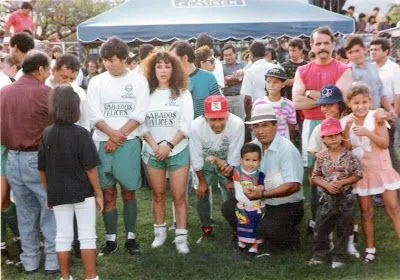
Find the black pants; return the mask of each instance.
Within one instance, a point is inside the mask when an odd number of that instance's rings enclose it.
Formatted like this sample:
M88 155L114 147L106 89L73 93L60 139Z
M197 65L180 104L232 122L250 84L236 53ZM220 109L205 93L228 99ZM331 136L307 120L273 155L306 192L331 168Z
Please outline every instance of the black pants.
M265 209L265 213L260 222L257 229L257 237L264 239L267 249L273 251L277 250L296 249L300 246L300 234L297 227L304 215L303 202L297 202L295 203L290 203L276 206L266 205ZM237 202L235 199L231 199L222 204L222 214L234 230L236 230L236 225L235 206Z

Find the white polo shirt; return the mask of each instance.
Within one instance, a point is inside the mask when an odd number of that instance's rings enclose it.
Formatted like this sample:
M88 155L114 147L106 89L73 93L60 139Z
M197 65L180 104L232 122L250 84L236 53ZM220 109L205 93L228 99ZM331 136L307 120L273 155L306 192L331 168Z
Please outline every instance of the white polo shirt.
M259 59L250 66L244 73L240 95L246 95L251 97L253 102L259 98L263 98L266 94L265 86L265 75L267 71L273 68L281 68L280 66L266 61L265 59Z
M383 85L383 88L384 94L388 99L391 104L393 104L395 100L395 95L400 95L400 66L394 62L389 59L387 59L385 63L382 67L379 68L377 67L378 72Z

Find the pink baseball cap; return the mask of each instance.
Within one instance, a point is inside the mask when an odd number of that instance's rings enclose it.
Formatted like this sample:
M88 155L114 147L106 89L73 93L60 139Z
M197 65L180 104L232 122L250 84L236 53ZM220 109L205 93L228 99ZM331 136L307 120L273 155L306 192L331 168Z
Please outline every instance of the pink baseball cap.
M331 118L327 119L326 119L321 122L321 126L320 135L323 136L329 136L336 135L343 132L341 125L339 120Z
M221 95L214 95L206 98L204 102L204 116L207 118L225 118L228 116L229 112L228 107L228 103L225 97Z

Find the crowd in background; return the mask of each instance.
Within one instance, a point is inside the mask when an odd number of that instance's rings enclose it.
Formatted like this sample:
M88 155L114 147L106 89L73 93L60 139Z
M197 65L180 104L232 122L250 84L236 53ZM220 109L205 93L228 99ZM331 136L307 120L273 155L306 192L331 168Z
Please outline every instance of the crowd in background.
M96 205L102 211L106 236L98 258L117 252L117 185L121 189L126 240L124 246L130 255L140 255L140 229L136 229L137 208L135 191L147 183L151 189L154 231L153 249L161 247L166 239L165 207L166 185L168 177L174 204L175 246L179 254L189 254L187 215L187 188L194 185L197 198L197 210L201 224L201 240L215 234L210 206L210 190L219 188L222 199L222 214L231 226L234 244L253 257L265 249L269 253L300 249L300 234L297 227L303 217L303 167L310 177L312 213L308 231L316 237L310 266L326 262L330 251L332 268L339 268L351 256L360 258L354 243L359 223L353 216L357 196L360 209L365 251L361 260L367 264L375 261L376 253L373 234L373 205L385 206L396 234L400 239L400 214L397 192L400 187L399 165L400 141L400 67L391 53L390 33L379 32L391 28L390 17L382 17L376 7L369 17L362 13L356 16L353 6L346 13L357 21L357 32L346 37L332 34L329 28L319 26L310 36L310 41L299 38L253 41L244 49L234 41L218 44L206 33L199 34L195 42L177 41L170 46L141 45L133 51L117 37L112 37L102 44L99 55L82 61L75 46L64 50L53 37L53 43L36 41L33 37L35 26L27 17L34 7L25 2L6 24L6 34L14 25L14 34L2 43L0 73L2 168L2 235L1 246L2 258L8 259L6 241L6 225L10 227L21 249L20 260L15 261L27 273L37 272L40 261L40 239L44 240L45 274L61 273L62 279L71 279L69 271L69 253L71 245L81 253L86 279L98 279L96 271ZM334 249L330 249L334 224L338 226ZM372 33L373 39L367 43L363 35ZM18 18L26 19L25 24L16 24Z

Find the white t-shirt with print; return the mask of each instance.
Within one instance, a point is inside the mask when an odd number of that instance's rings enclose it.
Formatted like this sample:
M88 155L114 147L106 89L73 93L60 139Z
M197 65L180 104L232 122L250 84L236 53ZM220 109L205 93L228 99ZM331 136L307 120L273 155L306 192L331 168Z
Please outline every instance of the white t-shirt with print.
M180 130L186 137L178 143L170 153L169 156L175 155L185 149L188 145L189 130L190 124L193 120L194 116L193 102L191 94L188 90L181 91L179 97L171 97L171 89L157 89L150 94L149 105L147 109L145 121L140 128L140 133L143 135L150 132L156 143L158 143L164 140L170 142ZM149 155L155 155L150 145L144 140L143 153L143 158L145 162Z
M242 119L233 114L229 113L225 128L221 133L217 134L212 130L205 117L200 116L193 121L190 130L190 137L189 142L191 162L194 171L198 171L203 169L205 159L209 156L215 156L221 159L227 160L228 164L232 166L238 166L240 163L240 151L244 143L244 123Z
M119 76L113 76L107 71L92 78L89 84L87 92L87 104L89 119L91 127L95 127L97 123L103 121L111 128L116 130L121 128L130 120L136 120L140 125L144 121L149 101L149 87L146 78L142 75L129 71ZM93 135L94 141L108 141L109 137L98 129L96 128ZM137 128L126 137L132 139L140 135Z

